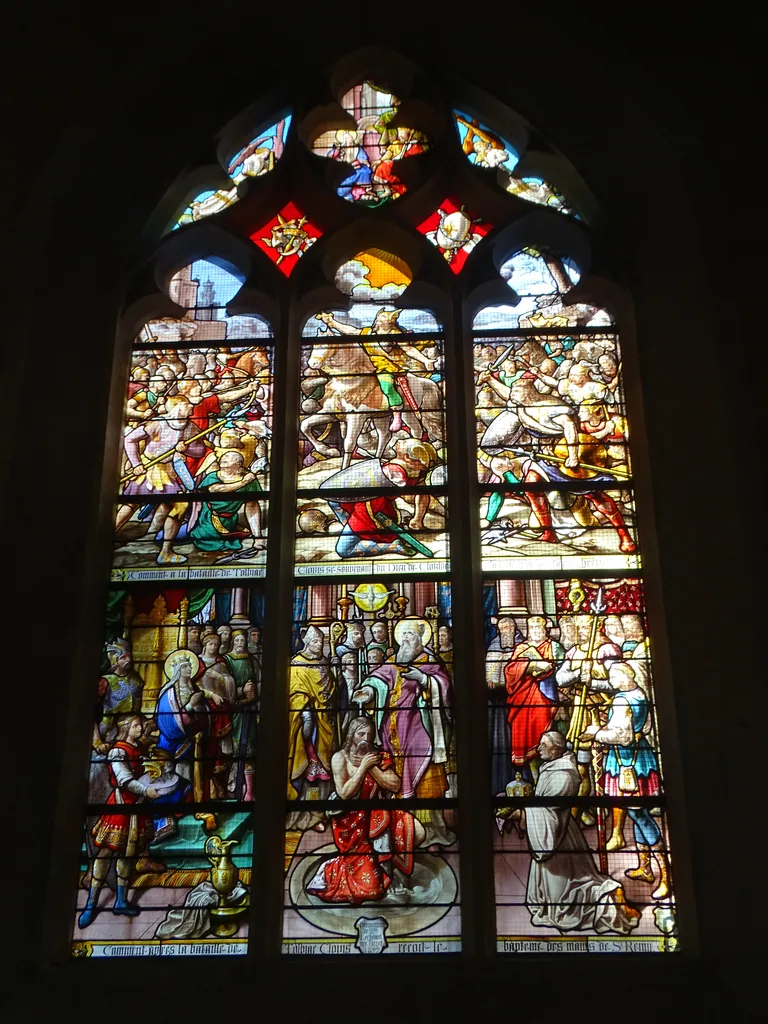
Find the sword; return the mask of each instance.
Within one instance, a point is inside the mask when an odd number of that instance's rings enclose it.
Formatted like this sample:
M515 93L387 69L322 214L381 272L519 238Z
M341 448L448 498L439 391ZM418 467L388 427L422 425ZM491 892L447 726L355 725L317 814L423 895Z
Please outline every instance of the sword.
M377 512L374 516L375 520L383 527L390 530L409 544L419 553L428 557L434 557L434 553L402 528L383 512Z
M213 568L244 558L253 557L260 554L263 549L254 550L252 546L239 551L234 552L219 559L212 563Z
M514 342L507 347L507 348L490 366L490 370L497 370L514 350L522 343L520 342Z

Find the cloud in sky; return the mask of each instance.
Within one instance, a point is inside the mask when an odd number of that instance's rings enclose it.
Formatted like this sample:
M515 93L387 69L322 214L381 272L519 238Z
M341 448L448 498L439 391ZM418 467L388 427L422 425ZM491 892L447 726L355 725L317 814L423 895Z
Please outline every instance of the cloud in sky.
M391 303L384 305L372 305L368 303L352 303L349 310L329 310L340 322L352 324L360 329L371 326L378 310L382 308L390 309L394 308ZM438 333L441 329L439 323L431 312L419 309L403 309L397 321L405 330L423 334L428 333ZM325 330L324 326L313 313L307 320L302 333L303 337L317 337L318 333Z
M339 268L335 277L336 287L343 293L351 296L358 302L386 302L398 297L407 287L407 283L399 283L389 282L380 287L375 287L371 285L367 277L371 272L370 268L358 260L350 260Z
M265 338L272 338L272 333L267 321L257 315L237 315L226 318L228 339Z

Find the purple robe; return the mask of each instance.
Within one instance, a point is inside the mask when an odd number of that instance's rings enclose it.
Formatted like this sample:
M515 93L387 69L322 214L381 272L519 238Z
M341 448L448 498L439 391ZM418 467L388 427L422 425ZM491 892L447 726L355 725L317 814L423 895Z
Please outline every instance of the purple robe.
M450 678L442 665L428 661L426 652L412 664L402 666L392 662L379 666L369 676L368 682L385 684L388 692L386 703L380 699L377 704L384 709L379 729L383 748L395 758L397 769L402 778L401 798L414 797L416 788L433 760L437 763L445 763L448 742L444 731L448 722L451 703ZM430 685L426 692L426 702L419 699L425 691L420 680L402 679L399 669L405 672L414 667L429 677Z

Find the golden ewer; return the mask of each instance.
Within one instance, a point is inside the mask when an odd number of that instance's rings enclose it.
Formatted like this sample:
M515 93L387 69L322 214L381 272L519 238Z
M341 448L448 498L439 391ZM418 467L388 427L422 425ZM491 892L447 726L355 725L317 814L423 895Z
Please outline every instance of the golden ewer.
M239 842L235 840L222 840L220 836L214 834L206 839L204 850L211 864L211 882L219 897L219 905L210 909L212 931L217 937L226 938L233 936L239 928L241 916L245 914L249 905L249 894L246 892L232 904L229 900L239 881L239 869L231 860L230 849Z

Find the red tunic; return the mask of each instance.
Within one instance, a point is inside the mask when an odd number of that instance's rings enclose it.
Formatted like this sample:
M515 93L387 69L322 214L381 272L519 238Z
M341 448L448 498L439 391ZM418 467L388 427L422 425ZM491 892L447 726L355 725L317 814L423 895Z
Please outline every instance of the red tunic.
M399 514L393 498L381 495L362 502L339 502L340 506L348 515L346 526L355 534L362 539L380 542L392 542L395 538L395 534L382 526L375 518L376 513L381 512L395 523L399 525Z
M232 716L233 709L231 704L226 698L221 705L215 705L212 701L208 702L209 710L208 718L209 724L208 741L206 745L207 764L203 766L203 774L222 771L229 765L230 761L221 755L221 740L232 732L233 725ZM200 668L194 679L200 689L203 689L203 678L205 674L212 665L206 665L201 659ZM229 667L223 657L217 657L213 665L222 664L229 675Z
M194 406L189 418L190 428L189 436L193 436L211 427L212 418L221 413L221 408L218 395L210 393ZM194 477L207 454L209 450L209 446L205 444L206 438L200 438L189 445L186 452L186 460L190 473Z
M511 760L513 764L523 764L535 756L542 734L551 728L557 704L543 694L530 669L531 660L519 657L517 653L531 646L526 642L517 646L505 670L509 724L511 731ZM542 661L554 662L551 641L547 640L535 648L541 656Z
M387 183L394 195L399 196L406 192L406 187L397 176L394 172L394 160L381 160L374 170L374 180Z
M92 829L95 846L105 847L118 853L125 853L130 841L135 851L154 835L152 818L142 814L107 814L101 816ZM130 806L137 803L141 797L129 790L120 788L111 762L108 766L112 790L106 804ZM118 741L112 746L125 752L127 756L126 761L135 779L139 778L143 773L140 749L125 741Z
M389 860L406 875L411 875L413 870L414 818L409 812L383 809L361 809L343 814L333 819L333 837L340 855L326 863L323 868L324 886L307 887L308 892L326 902L359 904L365 901L381 899L392 881L383 869L383 863ZM359 799L374 799L382 794L371 774L366 773ZM389 828L391 837L391 852L379 852L374 849L373 842ZM385 771L393 765L392 757L384 752L380 768Z
M400 516L394 498L386 495L381 495L365 501L349 502L339 502L340 507L348 514L346 526L360 538L381 543L390 543L396 539L396 535L382 526L375 518L375 514L381 512L399 526ZM394 460L381 466L385 474L394 483L401 487L418 485L421 481L421 476L409 477L403 465Z

